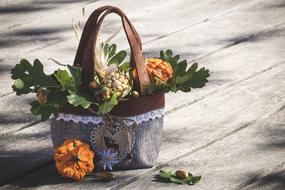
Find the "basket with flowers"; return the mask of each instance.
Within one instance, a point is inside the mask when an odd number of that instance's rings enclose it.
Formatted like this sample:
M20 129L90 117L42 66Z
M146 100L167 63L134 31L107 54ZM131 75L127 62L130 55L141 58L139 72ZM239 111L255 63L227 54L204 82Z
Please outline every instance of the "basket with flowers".
M190 92L191 89L204 87L210 72L204 68L197 69L199 64L195 63L188 67L186 60L180 60L180 56L174 54L171 50L161 51L159 57L144 59L140 37L126 15L118 8L111 6L105 6L97 9L92 13L85 25L73 65L67 65L65 69L59 69L51 74L46 74L40 60L35 60L32 64L24 59L12 69L11 73L14 80L13 88L17 95L36 93L37 99L31 103L31 112L35 115L40 115L42 120L46 120L51 117L51 135L55 150L56 166L63 176L72 177L76 179L81 179L94 168L93 159L97 162L96 167L106 169L126 169L150 167L154 165L160 148L163 123L164 93L177 91ZM127 52L123 50L117 51L117 45L98 40L98 33L105 16L111 13L115 13L121 17L123 27L130 45L130 61L126 60ZM71 164L81 163L76 166Z

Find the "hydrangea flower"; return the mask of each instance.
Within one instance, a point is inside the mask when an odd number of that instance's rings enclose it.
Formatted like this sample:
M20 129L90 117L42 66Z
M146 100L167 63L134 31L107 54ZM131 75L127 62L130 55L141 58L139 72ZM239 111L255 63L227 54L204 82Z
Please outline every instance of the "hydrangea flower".
M118 159L118 154L117 152L113 152L109 149L105 150L104 150L101 152L99 154L101 160L100 162L102 163L104 171L105 169L106 171L106 168L110 170L112 170L112 167L119 162Z

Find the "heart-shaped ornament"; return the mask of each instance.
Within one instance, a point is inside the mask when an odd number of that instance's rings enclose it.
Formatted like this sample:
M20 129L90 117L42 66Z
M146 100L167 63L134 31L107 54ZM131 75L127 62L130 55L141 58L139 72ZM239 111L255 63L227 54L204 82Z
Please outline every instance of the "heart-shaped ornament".
M128 125L122 122L115 122L111 123L101 123L99 124L91 131L90 140L95 151L95 152L99 153L103 151L103 150L107 150L109 149L113 151L111 152L117 152L118 154L118 161L120 162L128 156L130 156L134 143L134 135L132 129L135 125Z

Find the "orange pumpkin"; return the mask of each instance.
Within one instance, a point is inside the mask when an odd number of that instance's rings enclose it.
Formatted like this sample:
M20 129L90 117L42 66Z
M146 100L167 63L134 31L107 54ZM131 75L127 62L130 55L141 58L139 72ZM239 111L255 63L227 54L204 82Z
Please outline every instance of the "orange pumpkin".
M153 80L155 76L156 77L165 82L167 82L172 79L173 70L170 64L167 62L157 58L150 58L145 60L146 64L146 69L151 80Z
M76 180L80 180L84 178L86 174L90 173L93 171L94 167L93 158L94 160L95 153L91 150L89 145L85 143L75 139L67 139L61 146L57 147L53 156L58 170L60 175L67 178L72 178Z

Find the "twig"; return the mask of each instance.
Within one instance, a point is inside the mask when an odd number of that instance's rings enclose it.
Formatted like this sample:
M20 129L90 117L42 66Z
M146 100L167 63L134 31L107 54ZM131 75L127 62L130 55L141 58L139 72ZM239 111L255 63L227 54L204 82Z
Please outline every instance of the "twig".
M89 107L88 110L92 113L96 115L98 115L94 110Z
M67 64L63 64L59 62L52 58L48 58L48 60L50 60L61 66L67 66Z

